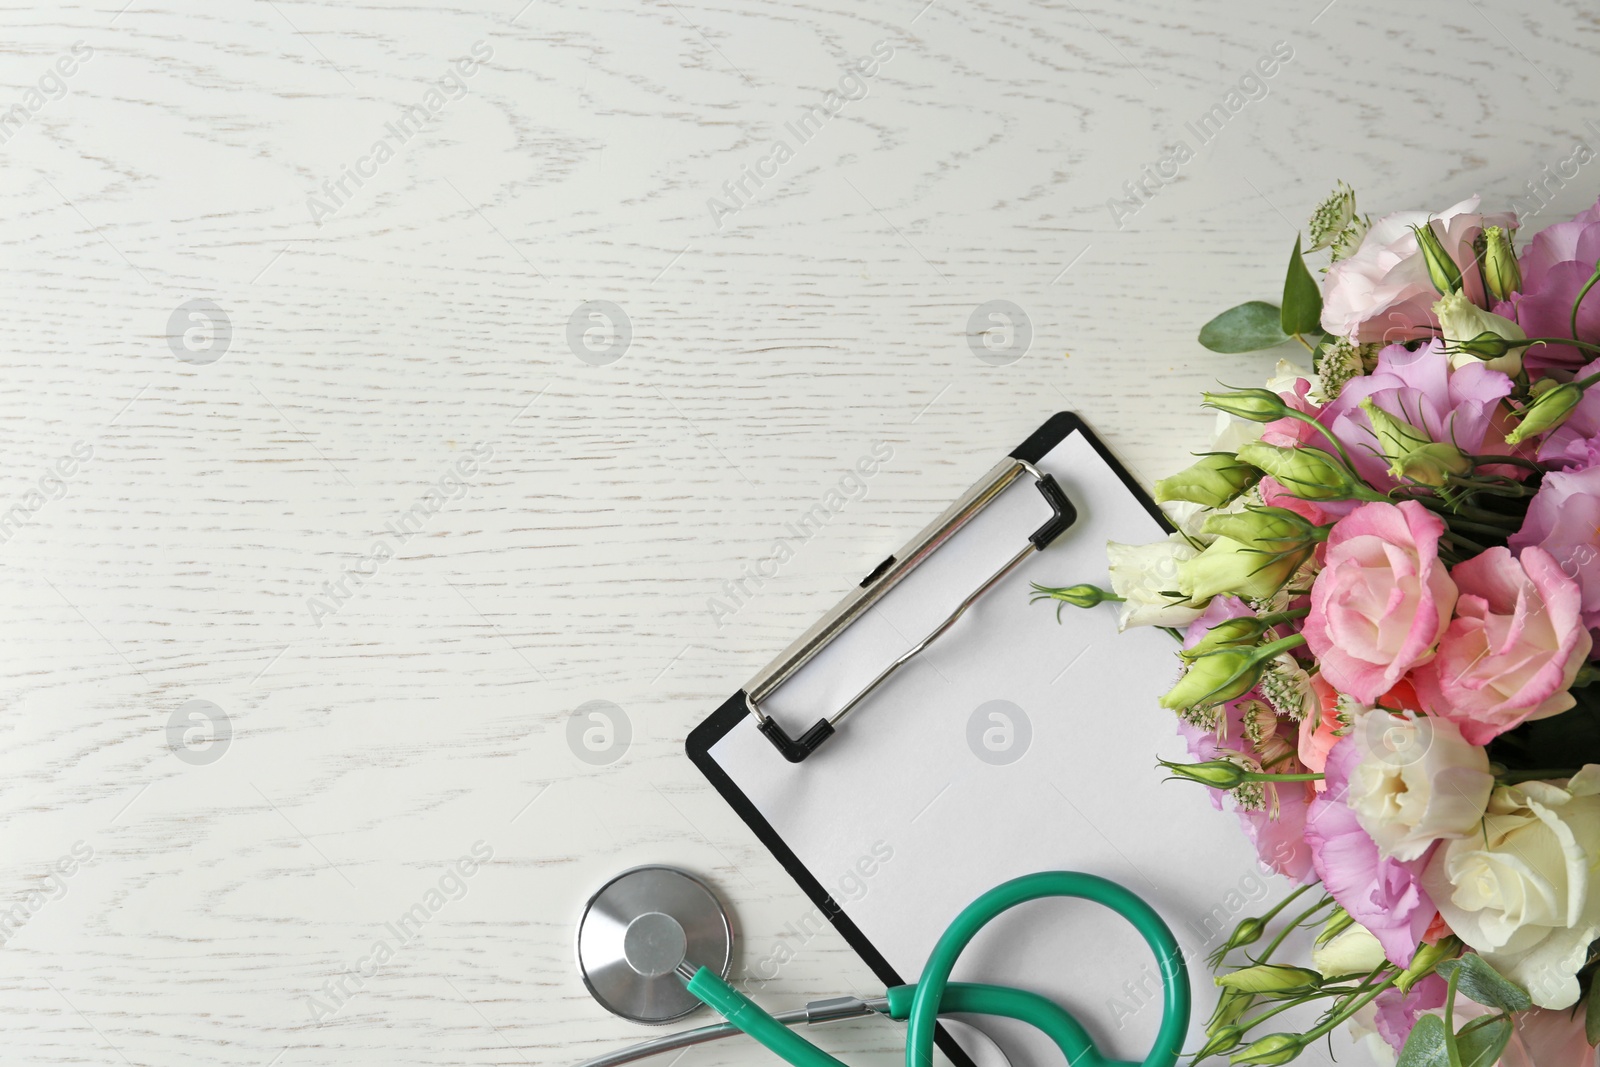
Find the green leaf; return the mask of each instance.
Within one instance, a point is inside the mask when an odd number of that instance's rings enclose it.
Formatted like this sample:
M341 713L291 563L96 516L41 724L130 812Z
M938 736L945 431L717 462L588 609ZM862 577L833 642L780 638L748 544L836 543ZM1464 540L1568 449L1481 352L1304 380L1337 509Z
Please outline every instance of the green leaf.
M1397 1060L1396 1067L1449 1067L1449 1058L1446 1045L1447 1035L1443 1020L1437 1015L1423 1014L1417 1020Z
M1281 328L1281 313L1279 307L1263 301L1250 301L1224 311L1201 328L1198 338L1199 342L1210 351L1229 354L1256 351L1275 347L1291 339Z
M1319 330L1322 307L1322 298L1319 286L1307 267L1302 256L1300 237L1298 233L1283 287L1283 301L1280 317L1281 331L1286 334L1308 334Z
M1587 997L1585 1021L1586 1035L1591 1045L1600 1044L1600 979L1595 979L1592 983Z
M1457 985L1457 991L1479 1004L1512 1012L1525 1011L1532 1007L1531 999L1525 990L1500 975L1480 955L1468 954L1455 959L1441 962L1434 972L1448 981L1458 968L1461 972Z
M1482 1021L1464 1028L1456 1034L1459 1058L1463 1067L1493 1067L1510 1040L1513 1028L1511 1021L1503 1016Z

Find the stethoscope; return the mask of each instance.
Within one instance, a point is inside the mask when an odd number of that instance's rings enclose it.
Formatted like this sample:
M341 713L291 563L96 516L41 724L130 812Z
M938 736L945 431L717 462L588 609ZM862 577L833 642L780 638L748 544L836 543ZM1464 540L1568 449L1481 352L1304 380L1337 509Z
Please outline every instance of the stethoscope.
M1054 871L1021 876L985 892L962 911L940 936L917 983L890 988L879 998L844 997L814 1002L801 1009L770 1015L726 981L732 942L731 922L709 885L669 866L633 868L611 880L588 901L578 928L579 967L589 991L609 1010L637 1021L665 1023L706 1004L727 1020L650 1040L587 1061L579 1067L613 1067L665 1052L744 1033L795 1067L847 1067L790 1028L800 1025L876 1016L907 1021L906 1067L929 1067L938 1015L956 1013L1007 1017L1031 1024L1051 1038L1073 1067L1173 1067L1179 1057L1190 1018L1191 996L1183 953L1165 922L1143 899L1115 882L1085 873ZM1077 897L1107 906L1132 924L1155 954L1163 985L1163 1016L1151 1052L1140 1062L1107 1060L1078 1020L1052 1001L1035 993L1009 987L948 981L958 957L981 928L1011 907L1046 897Z

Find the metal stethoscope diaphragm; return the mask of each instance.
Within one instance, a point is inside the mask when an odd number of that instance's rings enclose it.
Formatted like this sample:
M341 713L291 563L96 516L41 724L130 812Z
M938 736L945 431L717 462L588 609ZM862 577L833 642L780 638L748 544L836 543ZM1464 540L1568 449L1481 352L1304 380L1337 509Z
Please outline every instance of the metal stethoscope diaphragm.
M591 995L610 1012L639 1023L663 1024L682 1017L702 1006L673 971L688 958L726 976L731 962L733 931L727 910L705 881L679 869L662 865L647 865L628 869L605 883L586 901L576 934L579 972Z

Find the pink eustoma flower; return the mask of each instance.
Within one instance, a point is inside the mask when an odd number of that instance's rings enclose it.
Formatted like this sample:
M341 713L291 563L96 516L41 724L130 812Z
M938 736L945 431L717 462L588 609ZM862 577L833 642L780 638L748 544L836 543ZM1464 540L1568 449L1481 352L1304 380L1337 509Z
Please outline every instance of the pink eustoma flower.
M1530 337L1572 337L1572 308L1600 259L1600 201L1568 222L1553 224L1535 235L1520 259L1521 288L1496 307L1496 312L1517 322ZM1524 366L1535 374L1548 369L1573 370L1593 360L1593 354L1569 345L1534 345L1525 350ZM1590 290L1578 311L1576 340L1600 344L1600 286Z
M1311 864L1330 895L1357 921L1376 937L1390 962L1402 968L1409 966L1418 946L1438 911L1418 879L1432 849L1415 861L1403 862L1382 856L1374 839L1363 829L1348 803L1349 779L1360 759L1359 747L1349 738L1344 738L1330 751L1325 769L1327 790L1311 802L1305 825L1305 838L1311 849Z
M1326 543L1324 567L1313 583L1310 612L1303 625L1304 636L1326 679L1336 689L1370 706L1412 669L1431 659L1456 603L1457 588L1436 554L1445 523L1416 501L1396 505L1378 502L1363 504L1335 524Z
M1506 547L1495 546L1451 569L1459 593L1455 616L1441 640L1437 657L1413 677L1419 694L1428 711L1456 723L1467 742L1480 746L1527 720L1547 717L1569 709L1575 702L1569 687L1591 650L1591 636L1582 623L1580 588L1547 550L1530 546L1515 558Z

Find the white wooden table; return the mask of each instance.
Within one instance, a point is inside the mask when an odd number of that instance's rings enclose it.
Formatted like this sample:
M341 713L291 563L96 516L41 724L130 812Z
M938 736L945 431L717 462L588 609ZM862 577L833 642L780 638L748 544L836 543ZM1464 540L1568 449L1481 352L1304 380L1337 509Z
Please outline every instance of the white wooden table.
M750 959L811 905L682 756L685 733L847 587L1055 409L1080 410L1147 480L1175 466L1207 433L1195 393L1213 381L1256 382L1276 357L1217 358L1192 340L1205 318L1242 298L1274 297L1296 226L1337 177L1354 183L1368 212L1519 195L1596 136L1600 27L1577 0L1109 4L899 3L331 4L287 0L106 1L9 7L0 108L5 383L0 481L0 924L0 1061L23 1064L507 1064L573 1062L641 1034L593 1005L574 974L572 928L583 897L623 866L663 860L704 873L732 900ZM826 495L877 441L893 456L779 572L729 613L714 604L788 523ZM774 1006L872 985L872 976L830 929L809 941L769 989ZM594 699L623 708L630 737L610 763L584 762L569 745L569 716ZM856 1026L829 1039L858 1063L897 1062L897 1031ZM1000 319L980 359L967 334L974 309L996 299L1015 305L1011 351ZM370 955L392 921L421 903L429 921L379 965ZM1538 221L1585 206L1600 180L1591 163ZM428 895L477 844L493 857L447 894ZM1293 54L1234 102L1226 100L1278 41ZM733 1045L690 1052L685 1065L765 1061ZM1149 182L1178 137L1199 150L1173 177ZM1128 743L1154 746L1169 726L1152 711ZM1205 145L1189 128L1222 104ZM1112 209L1143 178L1147 203ZM878 47L871 75L840 79Z

